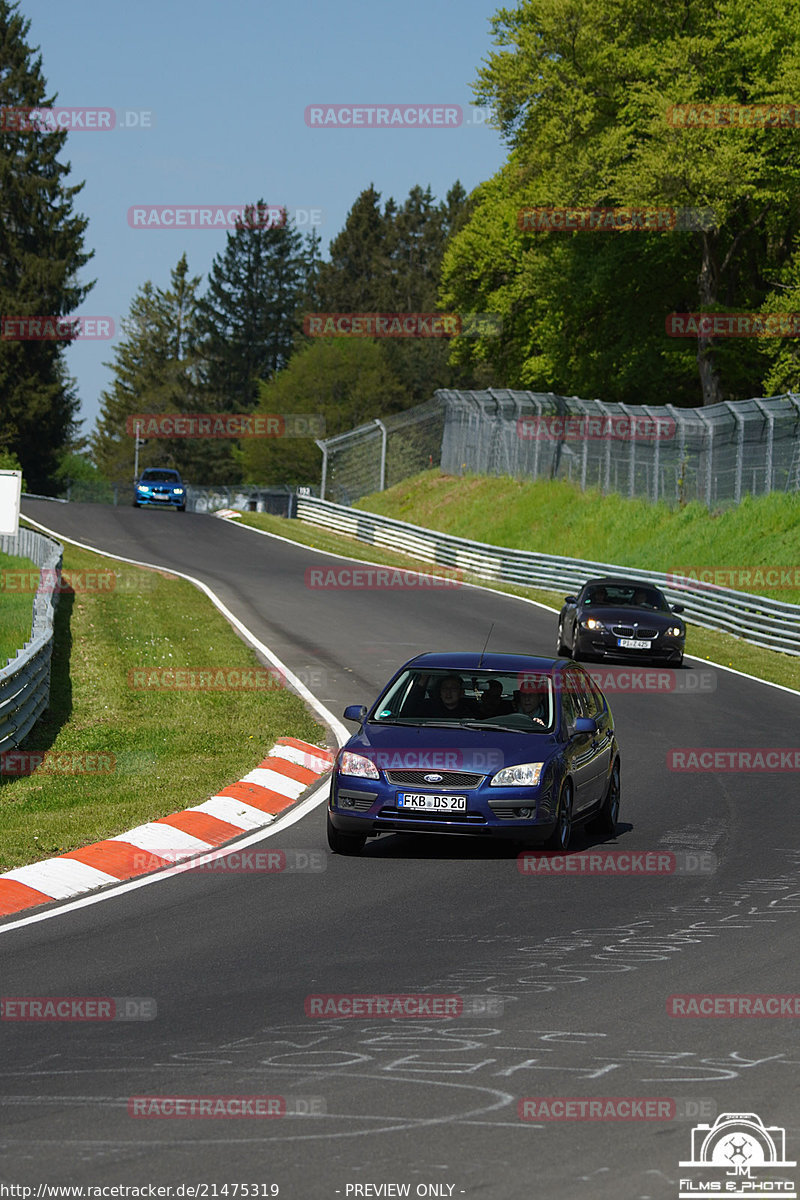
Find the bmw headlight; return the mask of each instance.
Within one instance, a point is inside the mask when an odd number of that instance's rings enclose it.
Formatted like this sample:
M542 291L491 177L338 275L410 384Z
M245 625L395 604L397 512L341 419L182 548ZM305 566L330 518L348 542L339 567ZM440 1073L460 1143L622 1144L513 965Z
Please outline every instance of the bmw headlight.
M137 490L143 492L147 492L150 490L148 486L142 484L138 484L137 486Z
M684 630L677 626L673 626L666 629L666 635L669 636L678 637L683 636Z
M345 750L341 757L338 768L340 773L350 776L378 780L380 776L376 765L368 758Z
M604 631L605 627L603 623L594 617L584 618L580 623L582 626L591 630L600 631Z
M183 495L184 489L180 487L176 487L172 490L174 490L175 494Z
M501 769L490 781L490 786L519 787L531 787L538 786L544 764L540 762L519 764Z

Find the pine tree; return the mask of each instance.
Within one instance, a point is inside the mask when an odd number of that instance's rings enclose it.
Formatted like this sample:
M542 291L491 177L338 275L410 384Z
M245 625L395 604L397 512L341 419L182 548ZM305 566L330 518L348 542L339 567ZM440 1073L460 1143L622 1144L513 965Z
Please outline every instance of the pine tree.
M66 185L71 164L58 160L68 134L41 128L22 118L22 110L51 107L56 96L48 96L39 53L25 42L31 23L19 14L18 5L0 0L0 312L4 318L24 316L67 316L73 313L93 285L77 283L78 273L92 255L83 251L87 219L73 212L73 200L84 184ZM51 489L59 452L76 432L79 402L64 364L65 341L14 340L5 328L0 344L0 442L17 454L24 467L28 488L44 493Z
M263 200L246 209L244 220L227 237L226 249L213 260L206 294L198 304L204 379L208 408L226 412L251 412L257 402L259 382L269 380L289 360L301 319L300 313L306 281L302 236L290 223L276 224Z
M185 253L171 272L170 287L161 291L148 280L134 299L124 326L126 336L115 348L115 361L109 365L115 374L112 388L101 396L101 410L92 441L94 458L107 480L124 481L132 476L134 450L133 437L126 427L127 418L135 414L205 412L205 396L200 381L197 318L199 276L191 277ZM177 439L150 439L139 454L140 467L163 465L177 468L191 483L235 482L238 477L229 441Z

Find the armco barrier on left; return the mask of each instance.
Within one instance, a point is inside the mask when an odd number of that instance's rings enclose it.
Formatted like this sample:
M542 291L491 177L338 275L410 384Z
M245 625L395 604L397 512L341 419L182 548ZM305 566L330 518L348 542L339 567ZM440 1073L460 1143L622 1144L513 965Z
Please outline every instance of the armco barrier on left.
M0 671L0 754L18 747L48 706L50 690L50 670L53 642L54 607L60 594L52 585L39 587L33 599L31 638ZM0 536L0 548L4 553L28 558L40 569L44 577L50 580L61 571L63 548L60 543L33 530L20 528L16 536Z

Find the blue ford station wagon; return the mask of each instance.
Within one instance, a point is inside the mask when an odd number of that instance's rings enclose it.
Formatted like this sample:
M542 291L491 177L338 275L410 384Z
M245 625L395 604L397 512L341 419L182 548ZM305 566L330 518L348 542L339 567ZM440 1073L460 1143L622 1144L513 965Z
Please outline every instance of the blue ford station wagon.
M620 762L613 719L607 700L587 672L573 660L524 656L519 654L423 653L400 667L370 709L356 704L345 709L344 718L359 723L360 729L337 754L327 812L327 838L333 852L351 855L360 853L369 837L391 831L501 837L562 852L568 848L574 823L590 823L603 837L615 834L620 802Z

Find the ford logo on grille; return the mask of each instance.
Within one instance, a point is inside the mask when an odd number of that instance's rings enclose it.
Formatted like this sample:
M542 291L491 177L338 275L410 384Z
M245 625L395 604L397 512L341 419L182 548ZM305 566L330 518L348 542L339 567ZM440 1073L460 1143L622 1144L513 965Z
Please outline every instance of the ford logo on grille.
M424 781L432 783L441 782L443 778L441 774L430 773L424 775Z

